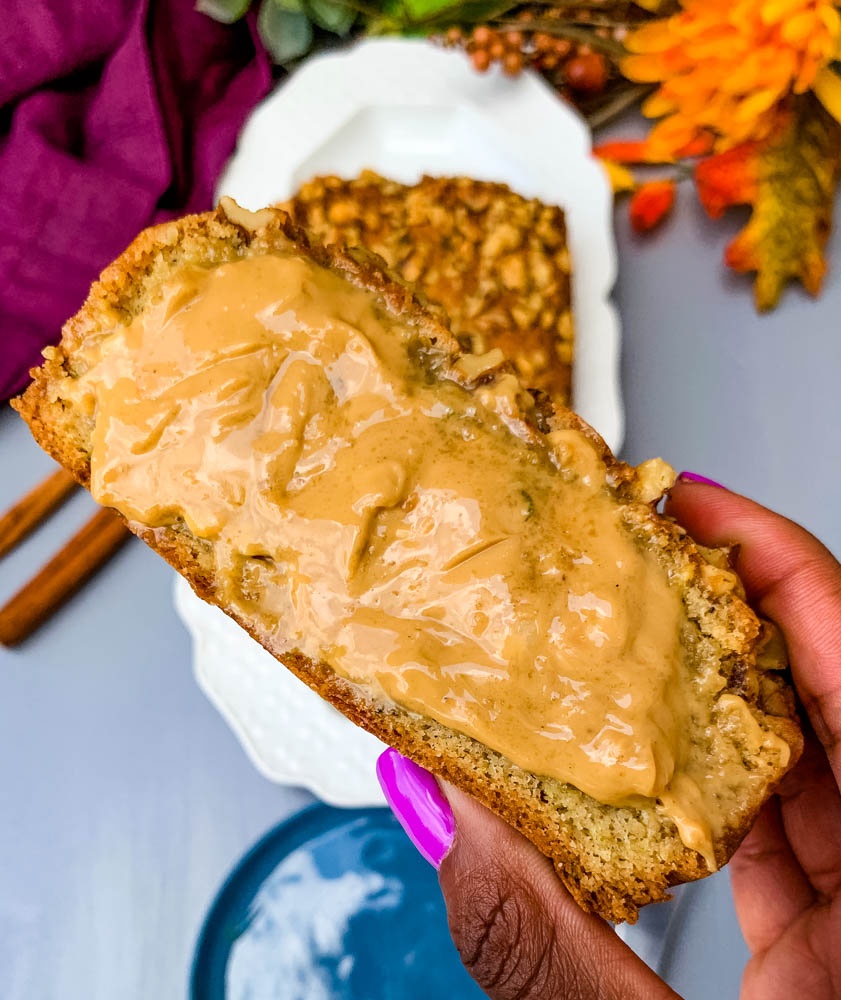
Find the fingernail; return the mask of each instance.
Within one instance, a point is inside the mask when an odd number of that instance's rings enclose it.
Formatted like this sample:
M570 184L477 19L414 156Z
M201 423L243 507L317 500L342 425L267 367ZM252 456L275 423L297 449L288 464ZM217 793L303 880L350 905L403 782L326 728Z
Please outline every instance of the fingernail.
M679 473L678 478L680 480L691 482L695 482L713 486L719 488L726 489L723 485L711 479L689 471L683 471Z
M438 870L453 841L455 828L453 813L433 776L427 771L393 749L387 749L378 759L376 769L378 779L389 806L411 840L424 858Z

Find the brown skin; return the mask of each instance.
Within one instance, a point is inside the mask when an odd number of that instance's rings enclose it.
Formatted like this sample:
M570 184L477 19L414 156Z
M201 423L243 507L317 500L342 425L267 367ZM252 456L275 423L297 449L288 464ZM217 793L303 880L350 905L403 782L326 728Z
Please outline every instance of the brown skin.
M729 864L738 918L752 955L744 974L740 1000L787 1000L795 995L817 1000L841 998L841 668L841 566L824 546L799 526L738 495L703 484L678 481L666 509L701 543L710 546L738 543L737 567L754 607L781 627L787 641L795 685L811 726L803 758L786 777ZM556 877L550 863L528 841L464 793L448 785L445 790L456 818L456 838L439 871L452 935L468 970L493 1000L666 1000L677 996L617 938L605 920L580 910Z
M471 797L448 783L444 789L456 818L455 842L440 866L439 879L447 907L450 931L467 970L492 1000L672 1000L677 997L614 933L610 924L597 915L583 911L560 882L550 861L529 841Z

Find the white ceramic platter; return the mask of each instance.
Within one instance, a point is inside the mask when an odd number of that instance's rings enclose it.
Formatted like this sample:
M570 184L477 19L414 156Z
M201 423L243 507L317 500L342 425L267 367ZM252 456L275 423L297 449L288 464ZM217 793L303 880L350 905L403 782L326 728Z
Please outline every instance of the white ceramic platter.
M616 276L610 193L603 171L591 157L589 132L580 117L536 76L525 73L513 81L496 72L476 74L462 53L443 50L421 41L368 40L340 53L313 58L254 111L217 189L254 210L292 195L304 181L317 174L334 173L351 178L367 167L406 183L424 175L463 175L507 183L520 194L561 205L566 212L573 265L573 303L576 331L576 354L573 379L574 406L617 450L622 441L623 419L618 379L619 323L609 297ZM383 802L374 777L374 762L382 745L354 726L285 670L221 612L202 603L182 581L176 585L176 605L194 637L194 666L199 683L236 732L258 769L277 782L306 786L329 803L358 806Z

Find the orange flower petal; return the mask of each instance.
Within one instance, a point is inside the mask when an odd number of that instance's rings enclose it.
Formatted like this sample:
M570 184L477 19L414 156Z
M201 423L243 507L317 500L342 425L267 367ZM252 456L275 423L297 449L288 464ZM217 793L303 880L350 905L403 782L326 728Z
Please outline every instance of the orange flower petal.
M729 94L736 94L748 92L765 82L759 61L754 55L746 59L741 66L735 67L733 71L720 81L719 86L722 91Z
M802 6L802 0L770 0L770 2L764 3L760 9L760 16L764 24L768 25L773 23L782 21L798 11Z
M714 142L714 138L712 134L708 132L699 132L695 138L674 152L677 158L686 158L706 155L711 152Z
M708 158L698 163L695 169L696 188L703 207L711 218L719 218L727 208L733 205L751 203L756 196L757 176L756 166L758 143L748 143Z
M740 102L735 113L737 119L744 122L754 120L779 101L781 95L774 89L758 91Z
M652 152L647 140L640 140L636 141L616 141L604 143L594 147L593 154L601 159L607 159L622 163L641 163L664 162L661 158L652 158Z
M641 111L644 116L650 118L658 118L670 113L677 109L677 105L660 91L657 91L645 100L641 107Z
M802 67L795 80L792 89L795 94L805 93L811 86L814 81L818 71L821 67L823 60L817 57L807 56L803 61Z
M833 43L833 47L837 47L839 40L841 40L841 15L835 6L825 5L817 12L819 17L829 33Z
M743 38L729 34L716 34L711 32L706 34L697 40L685 45L685 51L694 61L707 60L713 60L718 63L726 61L736 61L743 57L746 46Z
M657 82L663 78L664 74L661 60L655 56L649 55L631 55L622 59L620 64L621 72L629 79L636 82L647 83Z
M642 185L632 196L629 206L631 224L636 232L641 233L649 231L658 225L672 209L675 197L675 183L671 181L655 181Z
M813 12L807 11L790 18L781 25L781 37L791 45L797 47L809 40L815 29L815 17Z
M664 51L669 48L679 39L672 30L670 20L652 22L631 32L625 40L624 45L628 52L635 53L658 52Z
M697 130L694 124L683 119L678 115L674 115L658 123L649 135L648 142L653 156L659 157L664 161L674 156L675 151L682 148L695 139Z

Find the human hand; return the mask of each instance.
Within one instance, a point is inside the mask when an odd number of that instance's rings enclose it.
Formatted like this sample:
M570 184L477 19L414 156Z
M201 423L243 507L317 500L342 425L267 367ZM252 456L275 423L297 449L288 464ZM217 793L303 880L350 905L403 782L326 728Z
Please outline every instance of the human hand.
M678 482L667 509L698 541L713 546L738 541L737 568L754 608L780 626L787 643L796 690L808 716L805 751L796 766L788 773L729 864L737 916L752 956L743 975L741 1000L786 1000L798 996L819 1000L841 997L841 717L841 566L821 543L797 525L744 498L709 485Z
M755 608L780 626L788 644L795 684L813 727L802 759L782 784L730 863L737 911L752 957L743 975L742 1000L775 1000L800 993L816 1000L841 996L841 793L841 567L820 543L800 527L746 499L704 483L680 479L667 508L703 545L740 544L736 563ZM615 934L605 920L580 910L557 878L550 862L518 833L460 790L445 785L446 800L431 775L389 750L377 766L389 803L421 851L438 869L452 935L468 970L493 1000L575 998L582 1000L664 1000L677 997Z

